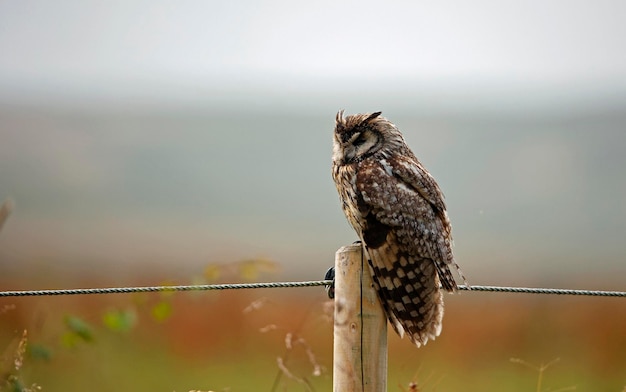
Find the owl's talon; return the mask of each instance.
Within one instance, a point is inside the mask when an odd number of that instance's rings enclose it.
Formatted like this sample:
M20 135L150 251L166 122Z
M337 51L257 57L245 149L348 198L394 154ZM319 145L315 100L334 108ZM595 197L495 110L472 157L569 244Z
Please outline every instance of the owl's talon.
M324 280L332 280L332 283L329 285L325 285L325 289L329 298L334 300L335 294L335 288L334 284L335 280L335 269L334 267L330 267L327 271L325 275Z

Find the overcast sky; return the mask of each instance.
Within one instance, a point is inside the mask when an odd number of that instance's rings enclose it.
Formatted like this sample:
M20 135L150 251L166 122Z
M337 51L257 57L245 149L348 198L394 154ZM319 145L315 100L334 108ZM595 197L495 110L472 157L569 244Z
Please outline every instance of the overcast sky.
M294 83L323 89L332 83L369 83L380 81L450 85L476 82L517 85L536 84L552 86L624 86L626 78L626 22L626 1L581 1L564 0L542 1L470 1L344 2L323 0L312 2L286 1L100 1L68 0L46 1L5 1L0 1L0 87L8 94L33 94L53 90L57 95L73 91L91 94L122 94L171 95L178 87L184 96L187 86L226 86L225 89L250 86L271 86L276 90L293 90Z

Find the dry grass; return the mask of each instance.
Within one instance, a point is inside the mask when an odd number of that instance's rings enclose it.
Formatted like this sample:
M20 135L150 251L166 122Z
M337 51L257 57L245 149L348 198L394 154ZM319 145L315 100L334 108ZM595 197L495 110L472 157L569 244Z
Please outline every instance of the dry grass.
M28 329L28 340L36 347L47 347L53 354L50 360L34 357L13 343L10 353L21 353L20 379L26 386L36 382L46 390L75 390L75 386L89 386L92 391L117 389L130 390L264 390L329 390L332 383L332 328L323 288L207 293L200 296L182 292L168 298L172 311L168 318L157 322L151 312L152 305L165 300L156 294L138 299L132 296L97 296L19 299L1 299L0 308L9 309L0 315L0 346L7 347L11 340L22 339L13 332ZM626 347L626 307L619 299L548 298L519 296L491 296L486 293L447 297L447 311L442 336L419 350L392 334L389 338L389 384L398 390L427 392L472 390L491 391L509 390L546 392L569 391L574 384L581 390L622 390ZM112 330L103 320L112 309L131 309L136 318L129 330ZM85 334L81 323L67 323L67 315L79 317L93 334L93 341L79 340L72 348L62 344L62 337L71 329ZM557 367L552 361L537 367L531 363L554 357L562 358ZM510 357L525 359L510 363Z

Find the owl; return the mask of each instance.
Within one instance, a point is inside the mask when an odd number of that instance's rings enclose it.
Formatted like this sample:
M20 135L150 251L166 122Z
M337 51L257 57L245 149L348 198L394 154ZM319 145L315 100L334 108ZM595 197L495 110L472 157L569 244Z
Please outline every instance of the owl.
M437 337L441 333L444 308L441 287L448 292L456 292L457 284L451 270L452 266L465 282L464 277L455 261L452 250L451 224L447 214L443 194L438 185L407 145L399 129L379 112L344 116L341 110L336 117L332 163L332 173L346 217L360 238L378 296L388 319L394 329L401 337L405 334L418 347Z

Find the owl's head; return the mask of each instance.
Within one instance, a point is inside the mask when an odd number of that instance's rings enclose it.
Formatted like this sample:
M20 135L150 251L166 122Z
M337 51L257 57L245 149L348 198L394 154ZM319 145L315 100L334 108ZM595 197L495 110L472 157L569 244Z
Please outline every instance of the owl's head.
M337 113L334 134L333 161L339 164L347 164L360 161L377 153L382 153L382 157L393 152L405 145L403 137L397 127L385 118L381 116L381 112L349 115L344 118L343 113L343 109Z

